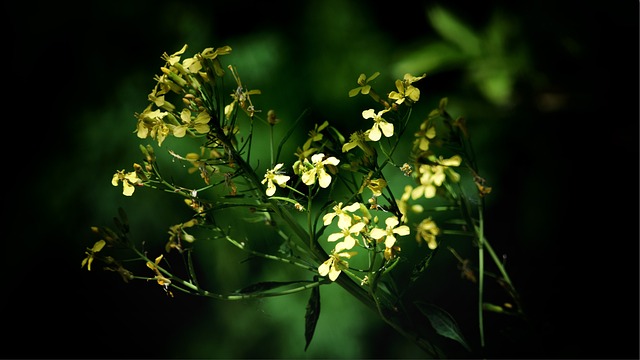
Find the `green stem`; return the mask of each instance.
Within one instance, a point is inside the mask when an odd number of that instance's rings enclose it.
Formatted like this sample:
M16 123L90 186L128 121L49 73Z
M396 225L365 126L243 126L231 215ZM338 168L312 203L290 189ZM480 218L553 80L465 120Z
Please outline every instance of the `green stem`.
M502 277L507 284L513 288L513 285L507 272L500 259L495 252L486 239L484 239L484 246L490 255L496 265L497 266Z
M478 288L479 286L478 307L478 314L480 337L480 345L483 349L485 345L484 331L483 302L484 276L484 244L485 246L483 223L483 212L480 204L479 213L479 226L476 228L478 232L478 237L479 247L478 251L479 263L479 281Z
M242 244L237 241L226 235L225 234L225 239L240 249L253 255L261 257L272 260L288 263L302 268L308 270L312 272L317 272L316 268L289 259L276 256L268 254L258 252L247 248Z

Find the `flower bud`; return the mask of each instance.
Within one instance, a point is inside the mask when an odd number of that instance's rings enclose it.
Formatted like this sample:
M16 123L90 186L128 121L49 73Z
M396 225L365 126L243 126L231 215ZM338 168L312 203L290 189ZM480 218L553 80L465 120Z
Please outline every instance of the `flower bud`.
M168 114L164 117L168 119L171 124L176 125L181 125L176 118L172 113L166 113Z
M268 111L267 116L267 120L270 125L274 125L278 123L280 121L276 117L275 111L271 109L271 110Z

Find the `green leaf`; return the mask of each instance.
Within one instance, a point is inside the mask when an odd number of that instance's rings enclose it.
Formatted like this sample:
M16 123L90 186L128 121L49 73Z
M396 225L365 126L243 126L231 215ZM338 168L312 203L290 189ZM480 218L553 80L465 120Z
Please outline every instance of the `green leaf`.
M414 266L410 278L411 282L415 282L427 268L428 267L433 256L434 255L435 255L439 248L435 248L437 249L430 253Z
M475 35L475 31L464 23L450 12L443 8L438 6L429 10L427 14L431 24L438 33L445 39L455 44L463 51L467 54L473 56L479 56L481 52L480 39L479 37Z
M428 319L433 327L439 335L449 338L461 344L471 353L470 347L465 340L456 322L451 315L441 308L429 303L421 302L415 302L415 304L418 308Z
M437 42L431 42L423 46L414 48L402 55L400 59L393 66L393 73L400 75L406 73L432 73L449 69L453 69L464 66L469 60L469 56L453 44L442 41Z
M313 337L317 323L320 313L320 296L319 287L315 287L311 289L311 295L308 302L306 307L305 322L305 338L306 342L304 351L306 351ZM314 277L314 280L317 281L317 277Z

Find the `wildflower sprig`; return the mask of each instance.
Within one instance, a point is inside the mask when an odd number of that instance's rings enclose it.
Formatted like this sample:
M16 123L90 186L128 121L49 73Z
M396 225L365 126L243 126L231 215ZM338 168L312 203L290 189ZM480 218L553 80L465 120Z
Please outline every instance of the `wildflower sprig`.
M153 280L170 296L182 293L228 300L285 295L311 289L305 330L306 348L311 340L319 314L319 287L336 283L375 312L394 329L416 343L430 356L442 356L442 351L430 334L448 336L455 327L443 320L408 322L414 311L431 320L441 315L433 312L434 307L418 306L422 299L406 299L402 296L429 268L429 262L444 242L453 250L461 234L478 250L477 275L469 265L469 259L453 259L464 264L466 279L478 279L480 335L484 344L483 309L496 309L496 305L486 303L483 298L485 250L501 276L496 280L506 287L518 314L519 305L515 288L485 236L482 203L492 189L480 175L463 118L454 119L446 110L446 97L410 132L415 107L422 97L417 84L427 76L405 74L390 91L377 91L372 84L380 73L359 76L348 96L366 95L374 101L370 108L360 109L359 129L346 135L330 119L310 127L307 138L289 158L281 157L282 146L304 118L298 118L276 148L273 128L286 122L277 118L273 109L264 112L257 97L262 90L248 88L235 65L222 66L221 57L231 54L231 47L209 48L186 58L186 45L177 52L161 55L164 65L148 98L148 106L136 115L136 137L156 144L139 145L143 158L129 170L117 170L111 180L113 186L122 186L124 196L135 196L135 190L145 188L179 196L193 214L166 227L168 236L161 247L139 244L129 238L129 223L123 210L116 220L116 230L107 227L93 228L99 239L86 249L80 266L92 270L97 262L104 263L106 269L117 272L127 281L136 279ZM287 281L264 281L246 285L231 293L215 292L202 282L192 255L200 241L222 240L252 256L305 270L309 277ZM239 218L279 238L279 250L263 249L255 239L230 225L230 218ZM166 148L172 164L179 162L184 178L166 174L158 152L169 140L194 149L185 153ZM254 131L269 130L269 156L252 153ZM411 135L409 153L397 152ZM457 341L468 347L461 334L454 334ZM398 283L394 275L407 277ZM475 185L469 193L468 180Z

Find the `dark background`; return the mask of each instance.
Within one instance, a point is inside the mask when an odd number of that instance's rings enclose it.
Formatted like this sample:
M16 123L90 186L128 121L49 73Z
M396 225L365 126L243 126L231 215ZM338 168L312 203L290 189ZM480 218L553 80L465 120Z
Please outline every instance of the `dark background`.
M267 3L113 1L89 3L17 3L8 8L4 63L5 113L6 214L3 259L4 334L2 358L66 358L411 357L420 357L419 350L383 325L334 286L326 290L318 332L307 354L303 350L304 297L233 304L192 297L167 298L156 285L125 284L113 274L80 270L85 247L92 245L90 225L109 225L119 206L128 208L137 235L163 241L174 211L148 195L148 205L135 203L109 184L113 172L138 160L132 113L143 109L163 52L172 53L188 42L193 51L230 44L246 75L284 119L293 119L308 106L318 118L350 116L345 96L359 73L383 72L382 80L397 77L398 65L427 44L443 41L430 25L425 11L439 2L370 3L366 2L306 2L302 5ZM421 86L424 100L436 103L440 96L448 96L455 112L466 113L486 174L495 187L487 211L487 231L495 249L508 256L508 269L523 298L530 319L526 324L495 321L498 330L490 332L488 358L638 358L638 71L638 4L633 2L596 3L543 1L528 3L499 2L440 3L479 33L497 12L514 25L508 51L522 55L506 63L519 65L508 104L498 104L479 91L484 80L470 80L469 73L478 59L434 67Z

